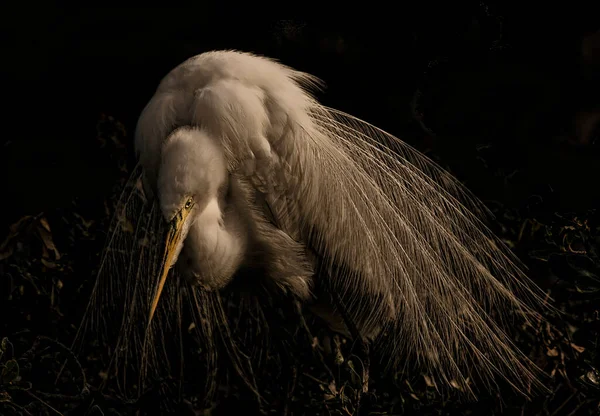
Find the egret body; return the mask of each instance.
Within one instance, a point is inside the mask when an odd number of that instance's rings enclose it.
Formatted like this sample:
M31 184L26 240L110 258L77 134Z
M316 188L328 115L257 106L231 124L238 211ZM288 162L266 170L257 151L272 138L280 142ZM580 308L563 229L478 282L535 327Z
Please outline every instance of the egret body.
M162 81L139 118L135 141L146 199L158 205L166 226L159 278L141 290L139 280L132 281L152 302L135 304L151 316L161 307L160 297L171 269L181 272L194 290L213 291L227 286L241 269L259 266L273 287L291 294L327 320L336 331L348 329L320 294L330 292L339 298L360 337L374 343L385 329L390 366L414 358L446 383L457 383L469 390L468 370L476 369L483 380L499 374L522 392L537 382L535 367L514 345L494 317L516 312L528 320L544 302L543 293L527 279L517 258L485 226L480 217L488 211L461 184L433 162L397 138L351 116L319 104L307 91L320 85L317 79L267 58L235 51L214 51L195 56L172 70Z

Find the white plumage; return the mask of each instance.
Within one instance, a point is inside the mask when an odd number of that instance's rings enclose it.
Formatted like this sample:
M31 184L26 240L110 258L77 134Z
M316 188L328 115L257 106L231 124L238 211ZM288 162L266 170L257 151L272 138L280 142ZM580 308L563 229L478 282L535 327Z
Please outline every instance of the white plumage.
M234 51L216 51L195 56L168 73L139 118L135 140L147 197L156 196L164 219L171 222L178 246L165 267L177 266L198 291L224 288L241 268L262 264L268 279L310 306L337 328L341 319L319 299L319 293L336 292L363 338L382 343L392 365L414 358L447 383L453 381L470 390L466 371L475 369L484 380L498 373L523 392L536 382L535 367L516 349L492 315L505 316L508 311L530 317L543 299L521 270L517 259L481 222L478 215L488 211L453 178L423 155L398 139L354 117L318 104L306 90L319 86L319 80L266 58ZM143 292L146 311L157 288L154 279ZM382 329L389 335L378 341ZM99 283L95 297L105 287Z

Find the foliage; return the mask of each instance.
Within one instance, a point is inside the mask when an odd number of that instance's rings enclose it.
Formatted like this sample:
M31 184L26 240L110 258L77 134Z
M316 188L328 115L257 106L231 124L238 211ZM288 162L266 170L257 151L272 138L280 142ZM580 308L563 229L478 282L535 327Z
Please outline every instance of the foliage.
M100 353L76 357L68 346L73 339L90 291L108 223L113 212L116 198L128 175L125 128L113 118L102 116L98 124L98 149L114 156L114 169L120 179L115 184L114 195L107 199L103 211L93 212L76 200L70 208L24 217L11 227L0 249L0 312L4 317L0 329L0 380L0 414L84 414L91 415L148 413L158 407L184 414L225 414L240 405L266 413L350 415L355 413L362 382L362 357L353 348L352 342L331 334L310 316L276 304L272 324L264 337L270 339L271 348L251 357L257 368L256 374L264 401L259 410L255 395L230 371L219 375L216 399L206 404L193 374L181 383L176 373L171 379L157 380L156 387L136 401L125 400L108 384L102 390L107 378L100 356L112 347L89 340L91 350L104 350ZM426 375L412 372L382 373L377 361L372 362L368 395L362 397L371 414L554 414L597 414L600 408L600 215L595 211L537 216L540 210L507 208L500 203L489 203L497 218L496 230L529 267L532 278L547 290L549 298L561 312L536 327L514 325L513 339L548 375L548 393L535 396L529 403L500 384L500 395L482 391L480 402L472 403L459 400L458 392L438 393L435 381ZM237 321L232 313L232 324L243 326L250 321ZM227 307L235 311L235 301Z

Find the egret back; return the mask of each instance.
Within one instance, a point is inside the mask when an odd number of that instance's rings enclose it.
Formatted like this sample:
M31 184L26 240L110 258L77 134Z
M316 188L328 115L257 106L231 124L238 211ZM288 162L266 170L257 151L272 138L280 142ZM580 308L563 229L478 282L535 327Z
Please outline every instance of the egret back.
M545 306L545 295L527 278L519 261L484 224L489 212L463 185L425 156L397 138L355 117L320 105L309 93L321 83L315 78L263 57L234 51L215 51L195 56L168 73L139 118L136 134L136 147L148 186L154 187L163 142L174 129L183 126L200 126L221 142L230 174L240 175L264 200L278 228L321 258L323 273L316 274L339 296L363 334L384 331L390 335L381 342L392 366L410 358L424 365L428 372L449 384L454 383L470 391L468 372L475 368L480 377L490 382L498 374L523 393L537 382L537 369L501 329L506 317L538 318L537 311Z

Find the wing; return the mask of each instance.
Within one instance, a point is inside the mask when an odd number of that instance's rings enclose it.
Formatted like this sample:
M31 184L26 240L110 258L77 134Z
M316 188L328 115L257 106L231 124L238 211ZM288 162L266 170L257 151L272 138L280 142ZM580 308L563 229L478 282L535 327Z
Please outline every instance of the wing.
M466 369L476 368L485 382L498 373L523 392L538 381L539 371L513 344L500 327L508 315L517 314L526 319L540 316L534 311L545 305L543 293L526 277L517 258L485 225L484 220L490 211L455 179L429 159L398 139L356 118L314 102L309 110L310 121L289 126L281 148L272 147L284 162L280 164L280 190L267 197L269 204L283 230L303 240L324 259L330 285L340 294L352 317L365 334L386 328L392 335L385 344L394 364L412 357L447 383L454 382L469 390ZM293 141L294 151L287 151Z
M231 170L236 170L241 163L248 163L257 158L267 164L271 143L276 142L283 132L284 123L272 123L271 120L288 118L307 119L306 110L312 100L290 79L294 77L315 88L320 84L315 77L297 72L270 59L233 51L214 51L198 55L187 60L167 74L159 85L155 93L141 113L136 127L135 138L136 151L150 190L156 178L163 142L175 128L183 126L200 126L221 139Z
M154 159L160 156L160 143L174 126L189 125L200 126L222 140L230 170L245 177L258 193L263 194L279 226L287 235L311 248L322 260L328 286L340 293L352 317L367 334L384 327L392 333L388 344L393 363L411 356L448 383L455 382L469 390L465 369L476 368L483 379L491 380L497 373L523 391L536 381L535 368L500 329L504 317L514 313L529 319L544 302L542 293L528 280L515 256L486 228L481 218L488 212L460 183L424 156L396 138L352 116L319 105L307 91L319 84L315 78L265 58L229 50L202 54L187 61L167 75L140 118L136 143L143 168L151 173L157 169Z

